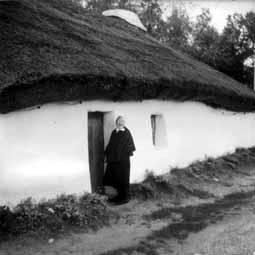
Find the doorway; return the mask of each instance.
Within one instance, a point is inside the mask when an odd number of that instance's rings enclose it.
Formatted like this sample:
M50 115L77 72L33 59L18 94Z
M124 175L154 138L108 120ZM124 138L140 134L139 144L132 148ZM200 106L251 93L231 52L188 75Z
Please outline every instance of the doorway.
M88 141L89 163L90 173L91 185L91 189L93 193L102 185L104 173L105 164L104 163L104 151L105 147L108 143L110 136L111 132L114 127L114 117L112 112L103 112L96 111L92 112L88 112Z

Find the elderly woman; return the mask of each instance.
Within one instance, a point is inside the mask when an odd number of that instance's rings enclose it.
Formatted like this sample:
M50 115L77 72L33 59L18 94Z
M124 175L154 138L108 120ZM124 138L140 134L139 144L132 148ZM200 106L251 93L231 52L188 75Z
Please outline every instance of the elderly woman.
M113 130L111 135L110 140L106 148L105 153L107 164L106 170L103 182L103 186L112 186L118 191L118 195L108 201L113 202L116 204L123 204L129 202L129 189L130 167L130 156L132 156L135 149L134 141L130 132L125 125L125 121L123 117L119 116L116 120L116 129Z

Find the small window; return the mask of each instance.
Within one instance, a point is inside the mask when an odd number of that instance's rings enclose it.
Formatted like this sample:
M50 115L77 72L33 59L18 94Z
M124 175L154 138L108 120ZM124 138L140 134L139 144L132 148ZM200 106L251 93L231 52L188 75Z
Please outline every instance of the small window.
M167 137L165 121L164 120L163 115L159 114L152 114L151 117L152 136L152 141L154 146L159 147L166 147L167 145Z

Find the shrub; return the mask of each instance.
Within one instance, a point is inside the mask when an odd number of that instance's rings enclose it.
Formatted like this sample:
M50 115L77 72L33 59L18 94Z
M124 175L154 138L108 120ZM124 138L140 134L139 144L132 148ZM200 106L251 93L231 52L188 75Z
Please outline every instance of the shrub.
M61 195L55 199L46 200L36 203L32 198L28 198L22 201L12 209L6 206L0 206L0 238L5 237L16 236L28 233L51 234L56 234L60 233L66 229L74 228L78 228L82 230L93 229L95 230L109 223L110 217L114 214L106 207L105 198L101 196L93 194L86 193L81 196L73 195Z

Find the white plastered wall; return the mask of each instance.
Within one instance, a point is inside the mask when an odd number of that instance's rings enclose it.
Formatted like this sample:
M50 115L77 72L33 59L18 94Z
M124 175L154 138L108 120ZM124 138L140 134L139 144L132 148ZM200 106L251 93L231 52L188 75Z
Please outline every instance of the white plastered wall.
M165 173L172 167L183 167L195 160L202 159L206 156L216 157L228 152L232 152L238 147L249 147L255 145L255 114L234 113L227 111L213 109L202 104L189 102L181 103L169 101L161 101L152 100L140 102L122 102L90 101L79 104L47 104L38 109L28 109L0 116L0 204L8 201L15 203L25 197L32 196L37 199L45 197L51 197L61 193L79 193L83 191L90 191L90 181L88 160L87 127L87 111L99 111L106 112L104 120L105 124L105 136L106 144L113 126L113 119L119 115L124 115L128 127L133 135L137 150L131 160L131 182L141 181L144 176L145 170L151 170L158 174ZM167 146L153 146L150 114L161 114L164 119L164 124L167 130Z

